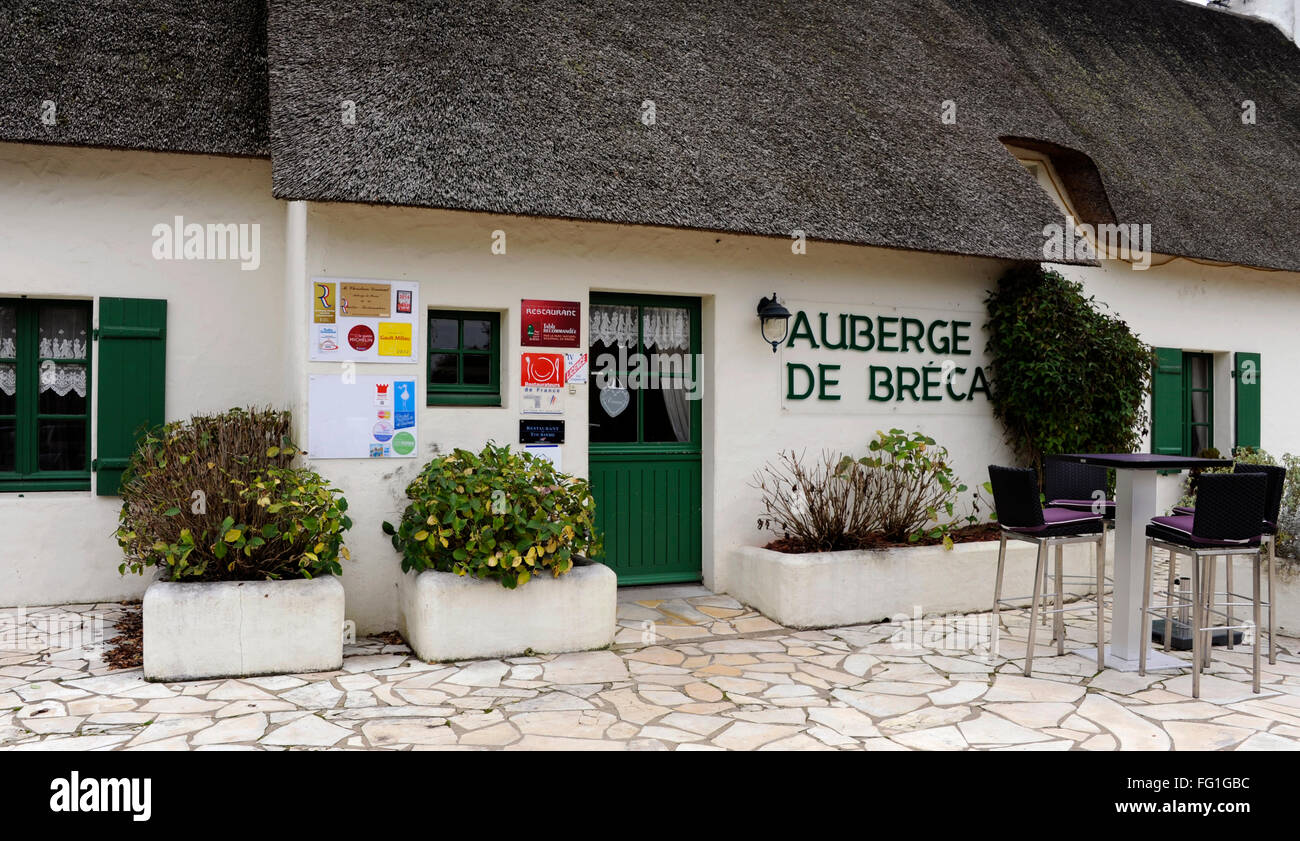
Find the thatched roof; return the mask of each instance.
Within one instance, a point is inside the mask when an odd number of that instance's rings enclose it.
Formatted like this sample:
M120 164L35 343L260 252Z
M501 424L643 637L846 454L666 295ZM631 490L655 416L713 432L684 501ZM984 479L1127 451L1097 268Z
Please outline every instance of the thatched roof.
M0 140L223 154L264 156L268 153L267 126L266 13L264 0L0 0ZM42 121L45 101L54 102L54 126Z
M1172 0L864 0L833 4L720 0L546 0L370 3L274 0L270 28L274 190L279 197L428 206L789 236L794 228L826 240L1010 258L1041 258L1042 230L1058 213L998 140L1010 136L1053 142L1091 157L1101 177L1075 179L1080 209L1093 220L1151 224L1156 251L1272 267L1300 268L1300 61L1300 52L1269 24ZM1258 124L1243 125L1240 102L1255 101ZM356 125L343 124L339 102L356 102ZM939 119L945 99L958 107L955 126ZM640 120L643 101L654 101L655 124Z
M257 1L19 0L0 39L0 139L258 155L272 153L274 194L280 198L422 206L787 236L796 228L824 240L1015 259L1041 258L1044 225L1058 221L1056 208L1003 147L1003 139L1050 149L1082 215L1093 222L1150 223L1156 252L1300 271L1300 51L1270 24L1174 0L854 0L832 5L760 0L270 0L269 23ZM37 107L46 98L60 101L58 127L42 126ZM1242 101L1254 101L1257 123L1242 124ZM956 105L956 124L941 120L945 100ZM355 124L344 121L344 101L355 103ZM645 102L654 102L654 124L643 121Z

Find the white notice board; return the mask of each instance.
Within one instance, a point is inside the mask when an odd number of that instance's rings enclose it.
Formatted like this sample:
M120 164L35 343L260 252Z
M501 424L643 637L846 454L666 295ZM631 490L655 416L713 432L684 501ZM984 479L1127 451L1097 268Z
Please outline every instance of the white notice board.
M309 416L307 453L310 459L360 458L415 458L418 448L416 385L418 381L414 376L367 376L311 375L309 379Z

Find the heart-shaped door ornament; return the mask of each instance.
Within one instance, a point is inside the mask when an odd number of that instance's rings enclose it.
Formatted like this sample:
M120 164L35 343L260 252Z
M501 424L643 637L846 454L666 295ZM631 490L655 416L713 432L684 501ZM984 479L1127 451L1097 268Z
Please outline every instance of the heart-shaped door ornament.
M627 388L621 386L613 385L600 390L599 401L601 406L610 418L616 417L626 409L630 402L630 395Z

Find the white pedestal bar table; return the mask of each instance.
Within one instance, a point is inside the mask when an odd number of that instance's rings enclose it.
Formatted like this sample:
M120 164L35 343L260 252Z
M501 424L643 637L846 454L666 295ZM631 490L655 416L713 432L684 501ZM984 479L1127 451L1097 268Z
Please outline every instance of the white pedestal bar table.
M1122 671L1138 671L1139 645L1151 646L1150 617L1138 617L1144 583L1146 528L1151 518L1156 516L1157 471L1232 467L1232 460L1199 458L1154 454L1129 453L1125 454L1071 454L1048 457L1114 469L1117 477L1112 609L1110 616L1110 644L1106 646L1106 666ZM1148 650L1147 668L1155 670L1188 666L1187 662L1164 654L1163 650L1153 647ZM1076 652L1095 661L1096 647Z

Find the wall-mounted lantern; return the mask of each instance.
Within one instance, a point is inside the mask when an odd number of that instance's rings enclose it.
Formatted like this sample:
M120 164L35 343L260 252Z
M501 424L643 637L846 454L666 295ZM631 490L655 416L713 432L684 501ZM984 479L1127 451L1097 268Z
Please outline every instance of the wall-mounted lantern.
M761 298L757 308L757 312L761 327L761 333L765 341L771 344L774 354L785 339L788 332L788 323L791 316L790 311L779 302L775 293L769 298Z

